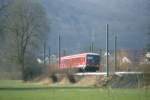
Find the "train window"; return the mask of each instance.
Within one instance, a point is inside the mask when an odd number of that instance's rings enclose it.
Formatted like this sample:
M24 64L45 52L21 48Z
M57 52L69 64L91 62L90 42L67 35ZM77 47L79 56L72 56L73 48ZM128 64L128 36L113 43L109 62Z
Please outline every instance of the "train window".
M92 60L93 58L93 56L88 56L87 58L88 60Z
M90 64L99 64L100 57L98 56L100 55L87 55L87 63Z

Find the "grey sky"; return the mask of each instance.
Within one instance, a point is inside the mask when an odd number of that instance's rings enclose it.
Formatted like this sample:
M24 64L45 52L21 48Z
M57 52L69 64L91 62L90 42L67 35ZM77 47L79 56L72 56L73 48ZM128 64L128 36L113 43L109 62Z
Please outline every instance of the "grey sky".
M109 40L110 44L110 48L112 48L113 38L113 33L117 33L119 38L118 43L118 47L121 48L125 48L138 49L143 48L145 44L149 41L146 34L150 31L150 0L43 0L43 2L46 8L49 15L50 19L52 19L51 41L51 45L57 42L57 39L58 33L62 33L63 37L63 48L67 48L71 50L73 50L89 45L89 43L91 39L91 33L95 33L95 45L99 48L105 48L105 24L109 23L110 29L110 38ZM58 47L54 47L55 49Z

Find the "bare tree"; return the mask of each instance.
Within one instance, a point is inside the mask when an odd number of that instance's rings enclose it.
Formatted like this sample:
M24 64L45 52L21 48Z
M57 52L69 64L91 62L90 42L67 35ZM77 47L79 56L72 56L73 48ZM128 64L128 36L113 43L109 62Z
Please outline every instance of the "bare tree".
M26 55L30 52L36 51L35 46L39 46L40 42L47 37L47 34L49 30L48 21L48 19L44 10L44 9L40 3L36 1L28 0L14 0L14 1L8 8L8 16L6 19L5 32L8 33L9 40L8 40L11 44L11 48L15 49L14 50L14 55L21 66L22 75L22 79L25 80L25 61Z
M4 38L3 27L4 23L3 25L4 22L4 20L6 13L6 9L9 5L10 4L10 0L0 0L0 24L1 22L0 27L0 44L2 44L4 42ZM0 47L1 48L3 46Z

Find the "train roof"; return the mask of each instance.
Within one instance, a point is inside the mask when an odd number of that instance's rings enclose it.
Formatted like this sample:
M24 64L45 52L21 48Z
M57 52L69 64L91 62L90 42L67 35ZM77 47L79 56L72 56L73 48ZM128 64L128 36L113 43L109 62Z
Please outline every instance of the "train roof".
M87 55L100 55L97 53L79 53L81 54L77 54L66 56L61 57L61 59L66 59L79 57L83 57Z
M92 53L88 52L90 53L84 53L82 54L89 55L87 54L92 55L100 55L97 53Z

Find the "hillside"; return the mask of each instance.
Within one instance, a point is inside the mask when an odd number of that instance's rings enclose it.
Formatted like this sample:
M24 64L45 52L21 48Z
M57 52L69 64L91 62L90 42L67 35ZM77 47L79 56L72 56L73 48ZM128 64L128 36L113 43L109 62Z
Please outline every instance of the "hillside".
M43 0L43 3L45 6L50 19L51 19L51 33L49 37L51 39L49 43L53 46L53 44L57 42L57 37L59 33L62 34L62 48L66 48L68 51L75 52L80 51L85 48L89 47L89 42L94 41L96 47L99 48L105 48L105 24L109 22L110 28L109 26L110 32L110 48L112 48L113 44L113 33L117 33L119 38L118 41L119 48L127 48L138 49L143 47L148 41L146 37L146 35L149 31L149 22L150 18L149 7L150 1L148 0L110 0L112 1L106 0ZM137 39L133 41L133 37ZM53 49L57 49L57 45Z

